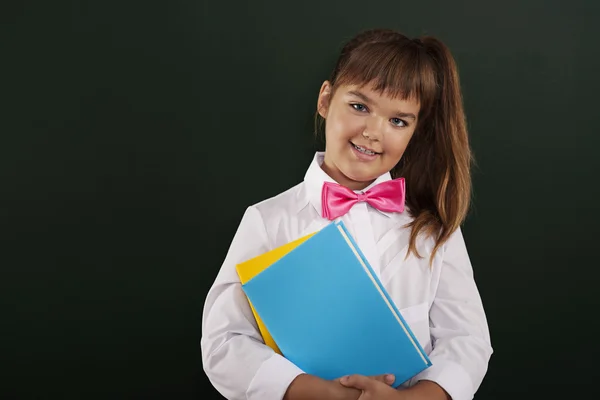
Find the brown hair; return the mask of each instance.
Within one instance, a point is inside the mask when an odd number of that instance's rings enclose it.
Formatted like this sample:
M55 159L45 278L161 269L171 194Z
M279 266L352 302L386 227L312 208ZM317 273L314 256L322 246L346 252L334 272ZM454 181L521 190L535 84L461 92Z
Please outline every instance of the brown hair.
M343 48L329 80L332 86L332 95L340 85L349 84L364 85L372 83L375 90L393 97L416 99L420 104L417 127L400 161L391 171L393 177L405 177L407 190L406 203L412 217L409 251L422 258L416 247L416 240L420 232L432 235L436 241L430 260L449 237L463 222L469 209L471 194L471 165L473 160L468 137L457 68L449 49L440 40L429 36L411 39L400 33L389 29L376 29L362 32L350 40Z

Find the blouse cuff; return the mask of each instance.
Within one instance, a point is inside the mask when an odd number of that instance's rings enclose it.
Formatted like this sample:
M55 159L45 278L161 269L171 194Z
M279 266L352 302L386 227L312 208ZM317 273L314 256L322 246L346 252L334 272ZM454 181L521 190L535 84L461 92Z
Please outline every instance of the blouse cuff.
M450 396L452 400L471 400L474 396L472 381L466 370L460 365L451 361L440 359L436 360L432 359L433 365L415 376L412 380L415 383L421 380L427 380L435 382L445 390Z

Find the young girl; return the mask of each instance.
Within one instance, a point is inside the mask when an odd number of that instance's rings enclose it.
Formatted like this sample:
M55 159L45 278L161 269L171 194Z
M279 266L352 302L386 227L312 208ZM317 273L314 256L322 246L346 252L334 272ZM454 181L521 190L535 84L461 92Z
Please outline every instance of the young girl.
M391 30L372 30L361 33L346 44L329 79L322 84L317 103L318 116L325 120L326 149L315 155L301 183L276 196L249 207L245 212L220 271L207 296L203 316L201 345L204 370L215 388L228 399L270 400L324 399L440 399L467 400L473 398L484 377L492 351L486 319L460 228L468 210L471 190L470 171L471 157L456 65L447 47L435 38L410 39ZM235 270L237 264L320 229L340 218L348 228L422 346L429 355L432 365L396 390L390 385L394 377L369 377L354 375L328 381L309 375L264 344Z

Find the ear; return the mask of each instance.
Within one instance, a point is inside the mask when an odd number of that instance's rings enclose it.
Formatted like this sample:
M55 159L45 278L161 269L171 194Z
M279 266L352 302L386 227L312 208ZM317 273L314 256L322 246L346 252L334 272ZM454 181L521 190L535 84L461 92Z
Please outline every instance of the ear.
M317 111L321 117L326 118L331 98L331 93L332 87L330 82L326 80L323 83L319 92L317 104Z

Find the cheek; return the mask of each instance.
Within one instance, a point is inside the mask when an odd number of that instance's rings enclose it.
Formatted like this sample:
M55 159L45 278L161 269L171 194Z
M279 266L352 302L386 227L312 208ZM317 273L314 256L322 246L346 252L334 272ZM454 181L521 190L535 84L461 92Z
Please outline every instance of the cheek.
M386 154L391 158L399 160L403 154L408 144L410 139L410 135L398 135L396 131L395 134L390 135L386 135L386 140L385 144Z
M340 140L347 141L361 132L361 120L352 115L343 115L339 114L327 120L327 140Z

